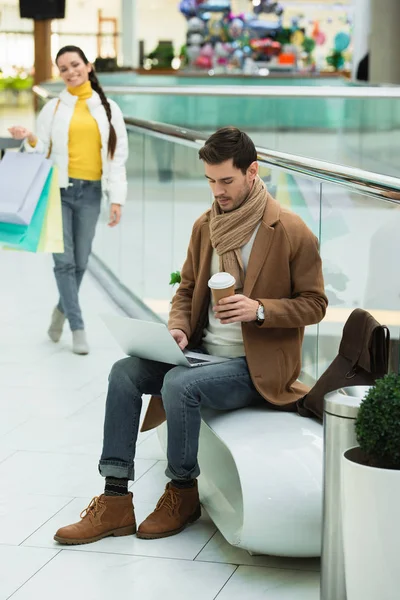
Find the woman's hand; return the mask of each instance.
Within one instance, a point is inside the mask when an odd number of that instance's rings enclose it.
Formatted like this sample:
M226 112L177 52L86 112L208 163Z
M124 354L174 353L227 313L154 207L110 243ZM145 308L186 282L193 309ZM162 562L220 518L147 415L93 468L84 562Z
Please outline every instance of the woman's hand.
M28 129L24 127L20 126L13 126L8 129L9 132L13 138L18 140L22 140L26 138L30 144L35 144L37 141L37 137Z
M117 204L111 204L110 211L110 219L108 224L110 227L114 227L119 224L121 217L121 205Z

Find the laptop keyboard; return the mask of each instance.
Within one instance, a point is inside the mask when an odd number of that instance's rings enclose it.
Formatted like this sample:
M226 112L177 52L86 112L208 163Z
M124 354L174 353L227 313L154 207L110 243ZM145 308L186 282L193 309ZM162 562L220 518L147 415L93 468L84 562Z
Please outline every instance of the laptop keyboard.
M206 363L210 361L208 361L203 359L193 358L195 357L190 357L186 356L187 359L190 364L197 364Z

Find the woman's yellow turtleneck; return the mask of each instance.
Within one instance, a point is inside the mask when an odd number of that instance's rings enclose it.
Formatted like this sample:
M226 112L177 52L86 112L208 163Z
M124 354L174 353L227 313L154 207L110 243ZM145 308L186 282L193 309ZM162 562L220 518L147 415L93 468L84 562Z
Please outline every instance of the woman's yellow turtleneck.
M101 142L101 138L98 126L96 121L91 114L86 102L92 95L92 88L89 80L80 86L72 88L68 88L68 92L77 97L75 108L70 124L68 149L69 155L69 177L79 179L94 181L100 180L102 175Z

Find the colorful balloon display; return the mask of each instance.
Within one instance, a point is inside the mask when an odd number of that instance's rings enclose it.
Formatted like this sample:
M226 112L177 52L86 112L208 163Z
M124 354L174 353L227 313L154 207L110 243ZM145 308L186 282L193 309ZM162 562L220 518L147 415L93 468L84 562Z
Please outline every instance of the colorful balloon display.
M321 28L320 22L307 19L303 14L292 18L290 26L283 27L283 7L279 2L272 0L262 0L258 3L251 2L252 13L233 14L231 8L231 0L180 0L179 9L187 21L187 42L181 54L185 61L198 69L213 70L219 66L237 69L246 68L251 63L257 66L260 62L263 66L273 60L275 65L279 63L283 68L290 68L301 60L306 67L315 66L313 55L315 49L326 44L326 34ZM342 54L350 45L350 35L343 30L335 36L333 53L327 59L328 63L336 68L343 63ZM256 66L248 72L258 70Z

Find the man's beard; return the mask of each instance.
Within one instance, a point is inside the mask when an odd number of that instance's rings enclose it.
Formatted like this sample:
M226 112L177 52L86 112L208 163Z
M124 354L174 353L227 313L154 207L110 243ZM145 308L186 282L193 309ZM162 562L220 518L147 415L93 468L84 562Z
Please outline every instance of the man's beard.
M246 183L242 189L241 193L234 199L230 196L226 196L215 198L215 199L218 204L218 200L230 200L233 204L232 208L228 209L228 210L219 204L219 207L222 212L231 212L241 207L245 202L248 198L251 192L251 186Z
M251 190L250 186L246 183L240 195L234 202L234 206L232 210L235 210L239 208L245 203L248 198L250 194Z

